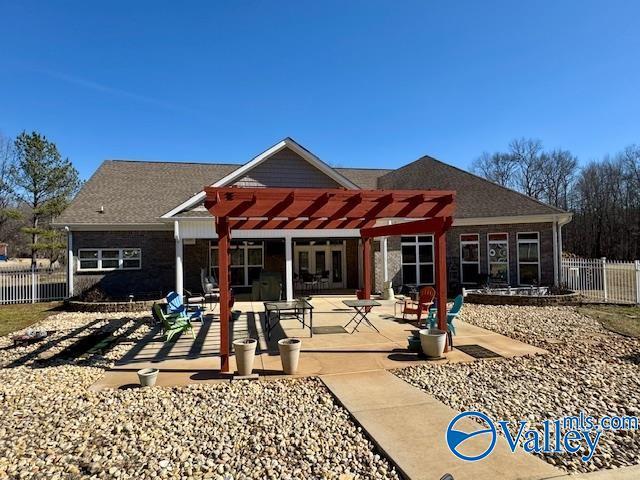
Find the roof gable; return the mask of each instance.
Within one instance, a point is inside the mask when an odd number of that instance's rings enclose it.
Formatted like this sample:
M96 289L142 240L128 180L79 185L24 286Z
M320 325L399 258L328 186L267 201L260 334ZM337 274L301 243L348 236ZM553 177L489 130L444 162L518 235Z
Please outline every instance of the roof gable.
M269 168L262 167L256 172L255 170L273 157L276 162L285 158L291 159L292 154L298 158L307 162L313 169L306 172L312 172L317 185L308 183L304 186L315 186L333 188L337 186L352 189L358 189L359 187L292 139L288 137L258 155L248 162L212 184L211 186L216 187L238 184L242 186L255 186L261 182L254 177L270 178L271 182L267 185L257 185L270 187L285 186L300 186L298 185L285 185L290 172L275 174L268 174ZM202 191L162 215L163 219L171 218L179 213L190 209L204 201L206 194ZM331 179L330 184L321 174ZM322 185L318 184L323 181L328 184Z
M378 188L387 188L456 190L456 218L479 218L509 216L565 213L564 211L502 186L453 166L449 165L429 156L425 156L405 166L384 175L378 179Z
M317 170L327 177L333 180L333 186L337 185L349 189L357 189L358 187L344 176L324 162L308 150L303 147L292 139L288 137L261 153L248 162L218 181L213 186L217 187L231 185L247 177L251 178L251 172L263 165L262 171L266 170L263 164L266 162L280 163L287 159L298 159L306 161L311 168L308 172L314 172L314 177ZM285 185L265 185L270 187L285 186ZM286 185L288 186L298 186L296 185Z

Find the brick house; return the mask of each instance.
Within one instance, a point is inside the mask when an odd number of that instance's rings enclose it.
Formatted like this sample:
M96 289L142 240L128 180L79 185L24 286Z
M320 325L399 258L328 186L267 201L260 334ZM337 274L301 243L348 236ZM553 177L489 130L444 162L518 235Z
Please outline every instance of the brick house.
M450 288L454 290L486 283L498 285L557 285L562 247L562 226L571 220L571 214L426 156L395 170L358 168L332 168L292 139L287 138L242 165L108 160L101 165L55 224L68 232L70 295L96 283L113 296L167 293L171 289L199 291L201 274L217 275L217 238L213 218L204 206L204 186L272 187L370 189L427 189L456 191L457 207L453 226L447 234L447 265ZM236 292L248 291L262 272L278 272L283 280L283 297L294 297L304 275L316 275L323 280L319 288L329 291L352 290L363 284L358 230L336 230L239 230L233 234L231 261L231 281ZM373 288L379 291L387 278L394 286L431 284L434 280L433 236L387 237L375 242L373 256ZM291 276L287 278L285 264L292 261Z

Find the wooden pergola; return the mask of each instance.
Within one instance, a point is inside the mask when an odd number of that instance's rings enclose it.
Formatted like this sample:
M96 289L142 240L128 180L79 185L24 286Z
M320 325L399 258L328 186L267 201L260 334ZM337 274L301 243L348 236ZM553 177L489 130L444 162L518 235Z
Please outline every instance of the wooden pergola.
M455 191L415 190L351 190L343 189L206 187L205 206L215 218L215 227L218 237L218 256L219 262L221 371L228 372L230 351L229 330L230 309L229 304L230 291L229 276L231 231L236 230L287 229L291 230L310 229L358 229L362 240L363 262L363 288L366 298L370 298L371 288L371 254L372 238L384 236L434 234L436 284L438 328L446 330L446 304L447 292L446 247L445 233L451 227L455 206ZM397 223L376 226L376 221L397 219Z

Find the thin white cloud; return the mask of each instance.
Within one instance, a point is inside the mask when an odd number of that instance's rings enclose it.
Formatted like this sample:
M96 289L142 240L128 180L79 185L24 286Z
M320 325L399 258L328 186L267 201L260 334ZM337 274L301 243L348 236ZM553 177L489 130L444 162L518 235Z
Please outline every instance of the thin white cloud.
M88 89L124 98L174 111L186 113L195 113L188 109L156 98L146 96L120 89L82 78L47 69L35 68L34 71L44 74L52 78L59 80Z

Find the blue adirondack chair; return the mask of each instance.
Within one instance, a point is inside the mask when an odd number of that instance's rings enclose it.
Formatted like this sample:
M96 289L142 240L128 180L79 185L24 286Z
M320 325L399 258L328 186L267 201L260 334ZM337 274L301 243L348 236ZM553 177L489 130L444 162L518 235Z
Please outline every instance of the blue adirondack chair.
M196 307L194 311L189 311L187 307L183 302L181 296L174 291L172 291L166 296L167 306L167 313L170 315L178 315L189 320L203 320L203 311L200 307Z
M452 308L447 312L447 334L449 338L449 345L453 347L452 335L456 335L455 328L453 323L454 319L458 316L464 303L464 299L462 295L458 295L454 300ZM437 321L437 309L431 307L427 320L429 324L430 328L435 328Z

